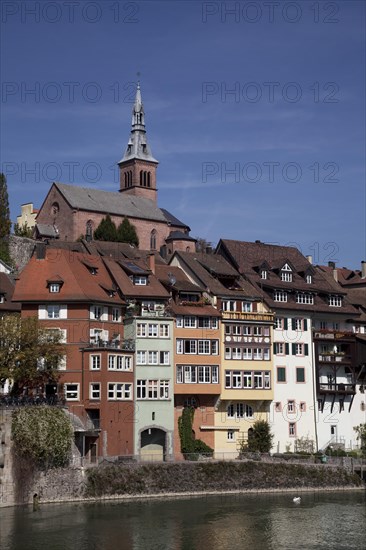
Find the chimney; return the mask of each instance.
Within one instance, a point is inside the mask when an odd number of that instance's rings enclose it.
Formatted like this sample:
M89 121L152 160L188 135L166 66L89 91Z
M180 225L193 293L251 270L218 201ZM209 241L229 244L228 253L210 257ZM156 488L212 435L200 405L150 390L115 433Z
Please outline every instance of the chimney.
M332 268L334 270L335 268L335 264L336 266L335 262L331 261L328 261L328 267Z
M306 256L306 258L311 265L313 263L313 259L311 255L307 255L309 256Z
M46 253L46 243L42 242L37 242L36 245L36 256L38 260L42 260L45 259Z
M154 275L155 273L155 254L153 253L152 252L149 256L149 268Z
M333 277L336 282L338 282L338 276L337 269L335 268L333 268Z
M366 261L362 261L361 264L361 278L364 279L366 278Z

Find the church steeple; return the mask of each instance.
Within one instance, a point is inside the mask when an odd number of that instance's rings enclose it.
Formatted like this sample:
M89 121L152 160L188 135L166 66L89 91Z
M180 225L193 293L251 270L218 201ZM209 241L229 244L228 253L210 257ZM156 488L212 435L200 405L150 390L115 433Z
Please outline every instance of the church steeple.
M132 118L131 131L127 147L121 160L118 164L120 168L120 191L135 195L144 197L156 201L156 170L158 162L152 155L151 150L147 142L145 123L145 115L141 95L140 82L137 87L135 100L132 112Z

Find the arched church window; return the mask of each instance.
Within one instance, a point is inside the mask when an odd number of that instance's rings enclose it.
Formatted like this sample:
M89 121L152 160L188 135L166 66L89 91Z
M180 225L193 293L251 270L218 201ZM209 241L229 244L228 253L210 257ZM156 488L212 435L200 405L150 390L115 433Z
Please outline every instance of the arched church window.
M147 174L147 187L149 187L150 189L151 185L151 174L149 171Z
M86 236L85 234L86 239L88 242L92 241L93 235L92 221L90 220L88 220L86 224Z
M51 207L51 214L53 215L57 215L59 212L59 204L56 202L54 202Z
M140 170L140 186L144 185L143 184L143 172L144 171Z
M157 233L155 229L154 228L151 232L150 237L150 249L152 250L156 250L156 239Z

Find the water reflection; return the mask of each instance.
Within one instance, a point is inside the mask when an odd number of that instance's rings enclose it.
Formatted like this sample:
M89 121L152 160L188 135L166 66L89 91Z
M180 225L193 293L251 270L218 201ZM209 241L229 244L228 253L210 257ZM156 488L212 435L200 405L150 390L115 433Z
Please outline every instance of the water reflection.
M55 505L43 505L36 513L30 508L1 509L0 549L5 550L153 550L200 550L291 549L365 549L364 527L366 523L365 493L354 493L304 494L300 505L294 505L291 495L242 495L174 500L155 500L135 502Z

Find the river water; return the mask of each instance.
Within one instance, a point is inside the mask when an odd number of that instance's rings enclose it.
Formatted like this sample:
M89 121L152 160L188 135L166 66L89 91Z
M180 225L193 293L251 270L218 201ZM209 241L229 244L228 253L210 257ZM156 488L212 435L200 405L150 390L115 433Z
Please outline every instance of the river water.
M192 498L79 504L42 505L34 513L31 507L1 509L0 514L0 550L197 550L267 550L311 550L342 549L366 550L366 496L364 492L308 493L302 495L300 504L293 504L293 494L274 494L196 497Z

